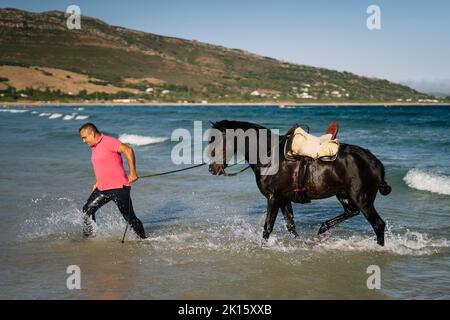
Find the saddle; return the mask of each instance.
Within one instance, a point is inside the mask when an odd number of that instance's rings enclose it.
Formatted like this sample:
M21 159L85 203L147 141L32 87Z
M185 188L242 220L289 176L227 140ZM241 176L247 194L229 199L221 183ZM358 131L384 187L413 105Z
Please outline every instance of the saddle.
M329 125L325 135L318 137L312 135L307 132L296 123L285 135L284 155L287 160L296 161L296 168L294 172L295 188L292 190L294 194L292 200L299 203L307 203L312 202L307 195L305 183L309 174L309 168L310 162L318 159L322 161L335 161L339 150L339 142L336 138L339 129L339 125L337 121L333 121Z
M318 137L310 134L307 132L297 124L287 132L288 137L286 142L284 151L286 159L294 160L298 160L298 157L307 157L316 160L318 159L324 161L333 161L336 159L340 144L336 137L339 129L339 125L337 121L332 121L328 127L326 134Z

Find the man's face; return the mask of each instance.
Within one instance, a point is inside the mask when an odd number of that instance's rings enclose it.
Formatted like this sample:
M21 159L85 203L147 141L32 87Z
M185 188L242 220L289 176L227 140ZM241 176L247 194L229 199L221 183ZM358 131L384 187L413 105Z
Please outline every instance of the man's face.
M92 147L95 143L95 132L92 130L88 128L84 129L83 128L80 132L80 135L83 143L88 145Z

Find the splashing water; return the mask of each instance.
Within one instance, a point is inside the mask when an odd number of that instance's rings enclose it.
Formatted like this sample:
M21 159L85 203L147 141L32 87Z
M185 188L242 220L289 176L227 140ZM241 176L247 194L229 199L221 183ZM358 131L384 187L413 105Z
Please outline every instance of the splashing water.
M156 231L157 235L151 235L148 240L154 244L166 248L204 249L237 252L249 252L262 249L282 253L314 253L341 252L375 252L414 256L429 255L439 252L440 248L450 247L450 242L446 239L434 239L423 233L408 230L402 233L395 233L388 229L385 235L386 243L384 247L379 246L372 235L362 235L357 231L346 234L333 234L325 236L315 236L316 230L304 230L300 239L294 239L283 230L272 234L267 242L262 242L261 231L258 223L253 223L237 218L230 218L223 223L210 226L203 226L203 230L198 226L186 229L180 226L161 231Z
M80 204L72 199L63 197L56 198L47 196L32 199L34 208L32 216L24 221L21 234L27 239L44 238L70 239L83 238L82 234L83 218L84 214L80 208ZM110 207L108 208L102 208L101 214L97 214L97 224L96 237L101 238L119 237L122 234L126 224L122 217L115 208ZM36 214L39 212L47 212L43 215Z

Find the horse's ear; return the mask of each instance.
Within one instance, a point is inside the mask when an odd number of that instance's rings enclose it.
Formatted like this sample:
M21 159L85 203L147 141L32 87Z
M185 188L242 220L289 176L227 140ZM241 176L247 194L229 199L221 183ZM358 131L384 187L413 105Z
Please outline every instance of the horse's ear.
M221 122L214 122L210 121L212 125L212 128L220 130L222 130L223 126L222 126Z

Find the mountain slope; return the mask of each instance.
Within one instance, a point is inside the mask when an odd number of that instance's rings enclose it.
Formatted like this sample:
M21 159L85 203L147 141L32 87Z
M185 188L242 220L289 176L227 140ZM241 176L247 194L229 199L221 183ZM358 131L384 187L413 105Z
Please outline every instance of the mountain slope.
M49 67L75 72L94 78L112 86L140 89L143 97L172 100L181 99L188 99L192 100L206 98L212 101L274 100L309 101L393 101L397 99L423 99L429 97L408 87L383 80L358 76L354 74L283 62L270 58L256 55L236 49L230 49L204 43L146 33L109 25L100 20L83 16L81 20L81 30L69 30L66 26L66 17L64 13L56 11L41 13L31 13L15 9L0 9L0 65L32 66ZM153 92L145 94L142 92L149 86L156 88ZM171 93L165 96L161 93L163 89ZM2 81L4 86L8 85L7 78Z

